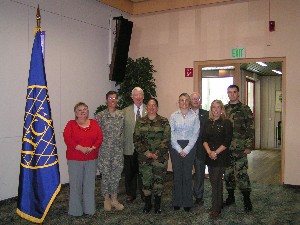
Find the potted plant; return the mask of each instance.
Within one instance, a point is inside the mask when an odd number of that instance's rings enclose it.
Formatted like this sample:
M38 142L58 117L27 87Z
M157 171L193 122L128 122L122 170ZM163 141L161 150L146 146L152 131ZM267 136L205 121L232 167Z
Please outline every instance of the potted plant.
M135 60L129 57L127 61L126 70L123 82L116 82L115 86L119 85L118 94L119 95L118 108L122 109L132 104L131 92L134 87L139 87L143 89L144 93L144 100L146 103L148 99L152 97L156 97L156 87L155 80L153 75L156 71L152 65L152 61L148 58L142 57ZM106 108L106 105L100 105L97 109L95 113L96 114Z

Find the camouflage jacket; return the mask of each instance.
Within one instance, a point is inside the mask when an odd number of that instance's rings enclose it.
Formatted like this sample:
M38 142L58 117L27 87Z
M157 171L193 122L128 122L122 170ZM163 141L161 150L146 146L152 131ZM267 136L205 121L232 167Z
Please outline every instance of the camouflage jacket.
M164 162L168 160L168 154L171 131L170 127L169 122L166 118L157 115L155 119L151 120L146 116L140 119L136 122L135 129L133 136L133 141L135 149L138 153L138 158L140 162L144 161L145 162L150 162L154 159L148 159L145 155L148 153L153 153L157 155L159 162Z
M234 153L235 152L243 153L245 149L253 149L254 141L254 119L250 107L240 102L236 104L229 104L225 105L226 117L232 122L233 128L233 136L232 141L230 146L230 150Z
M104 110L95 115L95 119L96 119L103 132L103 141L100 152L101 150L110 151L111 146L112 147L116 147L120 149L121 149L123 155L124 141L124 115L122 111L121 110L117 110L115 111L115 115L113 115L106 109Z

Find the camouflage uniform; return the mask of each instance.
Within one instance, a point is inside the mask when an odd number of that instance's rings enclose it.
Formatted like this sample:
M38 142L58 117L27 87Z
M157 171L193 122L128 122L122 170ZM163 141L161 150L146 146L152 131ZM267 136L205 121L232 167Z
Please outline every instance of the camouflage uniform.
M232 122L233 126L233 136L232 141L230 146L231 154L231 158L230 167L226 168L225 177L226 186L227 190L234 190L236 187L236 183L238 182L239 189L243 191L250 191L251 187L249 177L247 173L248 165L247 155L244 154L245 149L253 149L254 137L254 124L253 115L250 108L246 105L240 102L236 104L229 104L225 105L226 115L228 119Z
M154 120L150 120L147 116L140 119L136 122L135 130L134 132L133 141L135 148L138 153L139 166L140 170L140 174L142 178L143 184L143 189L145 196L149 196L153 193L154 195L161 196L163 188L163 183L165 175L167 169L169 144L171 132L169 123L167 119L158 115L157 115ZM153 153L159 156L157 160L147 158L144 154Z
M98 169L102 175L101 188L101 192L103 195L110 194L114 194L118 193L119 182L121 178L121 174L123 169L123 156L124 140L123 136L124 126L124 115L122 111L116 110L113 116L107 109L100 112L95 117L99 124L103 132L103 142L99 151L98 160Z

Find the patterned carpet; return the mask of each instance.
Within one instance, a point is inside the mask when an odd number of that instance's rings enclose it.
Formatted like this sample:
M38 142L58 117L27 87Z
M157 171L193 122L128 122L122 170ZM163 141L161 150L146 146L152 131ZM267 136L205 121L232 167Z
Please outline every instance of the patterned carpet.
M100 178L97 176L96 193L97 213L93 216L83 216L78 218L72 217L67 215L68 205L68 185L64 185L51 208L43 224L64 225L82 225L86 224L91 225L101 224L122 225L158 224L167 225L209 224L232 225L300 225L300 187L289 187L277 185L267 185L256 183L252 183L252 192L251 197L253 204L253 212L246 214L243 210L242 196L238 191L236 194L236 204L225 208L218 219L213 220L209 219L209 209L211 205L211 192L209 180L205 180L205 199L203 207L192 208L191 212L185 212L184 210L174 211L171 205L172 189L172 174L168 173L166 181L162 207L163 211L161 215L157 215L152 212L146 215L142 213L144 203L138 198L132 203L125 203L124 183L122 178L119 199L125 206L124 211L113 211L109 213L103 211L103 199L100 195ZM16 198L0 201L0 224L14 224L18 225L27 224L34 224L23 219L16 214Z

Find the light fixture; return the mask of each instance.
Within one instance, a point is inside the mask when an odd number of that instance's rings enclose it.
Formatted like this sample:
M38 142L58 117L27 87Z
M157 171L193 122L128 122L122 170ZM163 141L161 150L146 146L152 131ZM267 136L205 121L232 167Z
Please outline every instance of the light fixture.
M262 62L255 62L258 64L264 67L268 67L266 66L268 65Z
M203 67L202 70L204 71L219 70L232 70L236 68L233 66L224 66L222 67Z
M282 75L282 72L278 70L271 70L274 72L278 74Z

